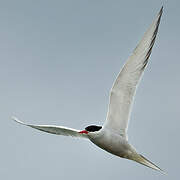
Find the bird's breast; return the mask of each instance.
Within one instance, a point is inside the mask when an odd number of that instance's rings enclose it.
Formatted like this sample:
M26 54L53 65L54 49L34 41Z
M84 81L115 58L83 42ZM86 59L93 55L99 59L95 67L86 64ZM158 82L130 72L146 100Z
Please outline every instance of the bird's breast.
M90 140L99 147L112 154L116 155L120 157L127 158L127 157L131 150L131 146L128 144L127 140L120 135L109 131L106 131L102 132L97 136L95 136L89 137Z

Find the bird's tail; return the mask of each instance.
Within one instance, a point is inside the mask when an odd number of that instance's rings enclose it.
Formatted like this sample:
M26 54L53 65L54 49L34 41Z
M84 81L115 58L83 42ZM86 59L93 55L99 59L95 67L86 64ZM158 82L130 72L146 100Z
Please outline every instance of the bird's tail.
M164 174L166 174L163 170L153 163L140 154L135 154L137 155L132 158L131 159L139 163L151 168L155 170L159 171Z

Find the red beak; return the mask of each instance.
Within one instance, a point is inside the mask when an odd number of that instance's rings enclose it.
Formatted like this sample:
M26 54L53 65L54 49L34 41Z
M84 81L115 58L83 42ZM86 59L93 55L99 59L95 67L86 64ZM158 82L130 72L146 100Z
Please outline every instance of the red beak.
M84 134L88 134L88 131L84 130L83 130L78 133Z

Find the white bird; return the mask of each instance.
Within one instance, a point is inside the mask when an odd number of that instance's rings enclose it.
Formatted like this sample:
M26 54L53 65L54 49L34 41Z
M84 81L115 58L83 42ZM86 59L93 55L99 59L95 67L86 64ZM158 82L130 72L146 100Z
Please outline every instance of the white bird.
M160 168L148 160L143 156L137 152L133 146L129 144L127 136L128 121L129 121L131 109L137 86L143 73L146 66L154 44L163 10L163 6L151 25L145 33L142 39L137 46L123 67L114 83L114 84L110 92L110 101L106 120L103 126L99 126L93 125L87 127L82 131L69 128L61 126L43 125L37 125L27 124L20 121L16 118L12 117L15 121L21 124L46 132L59 135L78 137L87 138L99 147L103 149L108 152L120 157L135 161L156 170L163 172Z

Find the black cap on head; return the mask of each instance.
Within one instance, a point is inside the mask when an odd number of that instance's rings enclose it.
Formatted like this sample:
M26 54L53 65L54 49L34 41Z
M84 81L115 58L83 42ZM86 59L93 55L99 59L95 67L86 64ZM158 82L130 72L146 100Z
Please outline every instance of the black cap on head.
M85 130L89 132L93 132L98 131L103 127L101 126L92 125L85 128Z

